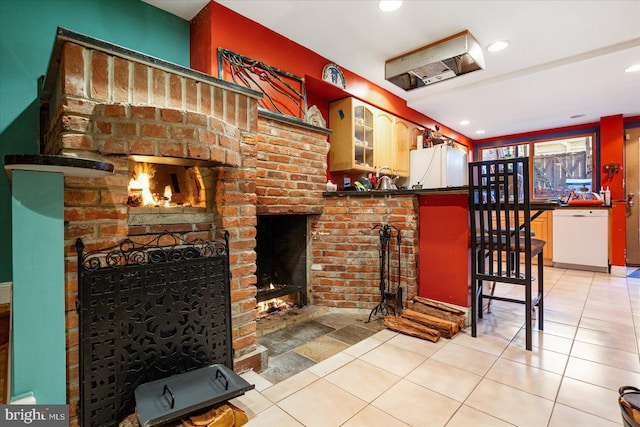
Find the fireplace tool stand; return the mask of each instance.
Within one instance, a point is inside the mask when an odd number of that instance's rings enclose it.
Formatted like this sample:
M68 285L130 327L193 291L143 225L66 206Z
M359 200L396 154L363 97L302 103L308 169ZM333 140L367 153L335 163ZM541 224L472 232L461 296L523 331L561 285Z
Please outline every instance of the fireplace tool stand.
M380 241L379 254L380 276L379 286L380 294L380 302L374 307L370 313L367 323L371 321L371 317L375 314L387 316L391 310L395 316L403 309L401 281L401 269L400 256L401 232L397 227L387 224L377 224L370 229L378 229ZM397 285L393 293L390 277L391 267L390 263L391 259L390 242L393 236L394 230L397 241ZM395 304L391 305L388 303L395 300Z

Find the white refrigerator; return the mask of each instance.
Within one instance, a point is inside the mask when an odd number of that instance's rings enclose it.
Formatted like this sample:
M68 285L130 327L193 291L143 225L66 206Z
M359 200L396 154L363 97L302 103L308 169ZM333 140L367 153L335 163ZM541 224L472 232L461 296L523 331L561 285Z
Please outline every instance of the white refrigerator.
M408 188L410 189L415 185L422 185L422 188L441 188L463 186L468 185L467 153L466 152L444 144L440 144L431 148L419 149L410 152L410 176Z

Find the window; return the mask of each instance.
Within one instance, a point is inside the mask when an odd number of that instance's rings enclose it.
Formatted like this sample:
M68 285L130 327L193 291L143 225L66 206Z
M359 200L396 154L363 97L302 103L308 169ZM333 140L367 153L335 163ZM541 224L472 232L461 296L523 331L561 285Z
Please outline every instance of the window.
M590 135L581 137L548 141L534 143L533 170L533 187L535 198L555 198L559 196L568 196L571 190L589 192L593 191L592 172L592 139Z
M528 142L520 144L505 145L480 149L481 160L500 159L518 157L532 157L531 172L532 193L536 199L552 199L561 196L568 196L571 190L587 192L593 191L593 135L582 135L568 138Z
M508 145L500 147L490 148L482 150L482 160L493 160L510 158L519 157L525 157L529 156L529 144L522 144L520 145Z

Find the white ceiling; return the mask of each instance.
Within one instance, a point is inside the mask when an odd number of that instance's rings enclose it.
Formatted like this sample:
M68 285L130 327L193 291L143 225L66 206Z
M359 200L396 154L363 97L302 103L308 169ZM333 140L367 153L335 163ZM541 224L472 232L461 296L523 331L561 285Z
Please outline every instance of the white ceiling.
M273 30L399 96L412 108L474 140L536 130L598 122L600 117L622 114L626 117L640 115L640 72L625 74L624 69L640 62L640 1L575 1L461 1L405 0L399 11L382 13L374 0L218 0L221 4ZM384 64L386 60L468 29L484 48L494 40L505 39L511 41L508 49L499 53L484 52L486 69L407 92L384 80ZM209 1L205 0L143 0L189 21ZM460 120L471 120L470 126L459 126ZM475 134L480 129L487 131L483 135Z

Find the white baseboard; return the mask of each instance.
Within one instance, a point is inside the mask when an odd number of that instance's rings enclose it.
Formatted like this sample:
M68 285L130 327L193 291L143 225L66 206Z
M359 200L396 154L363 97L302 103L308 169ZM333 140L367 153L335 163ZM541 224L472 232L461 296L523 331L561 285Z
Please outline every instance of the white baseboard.
M626 266L616 266L612 265L610 268L610 272L611 276L618 277L626 277L627 275L627 270Z

